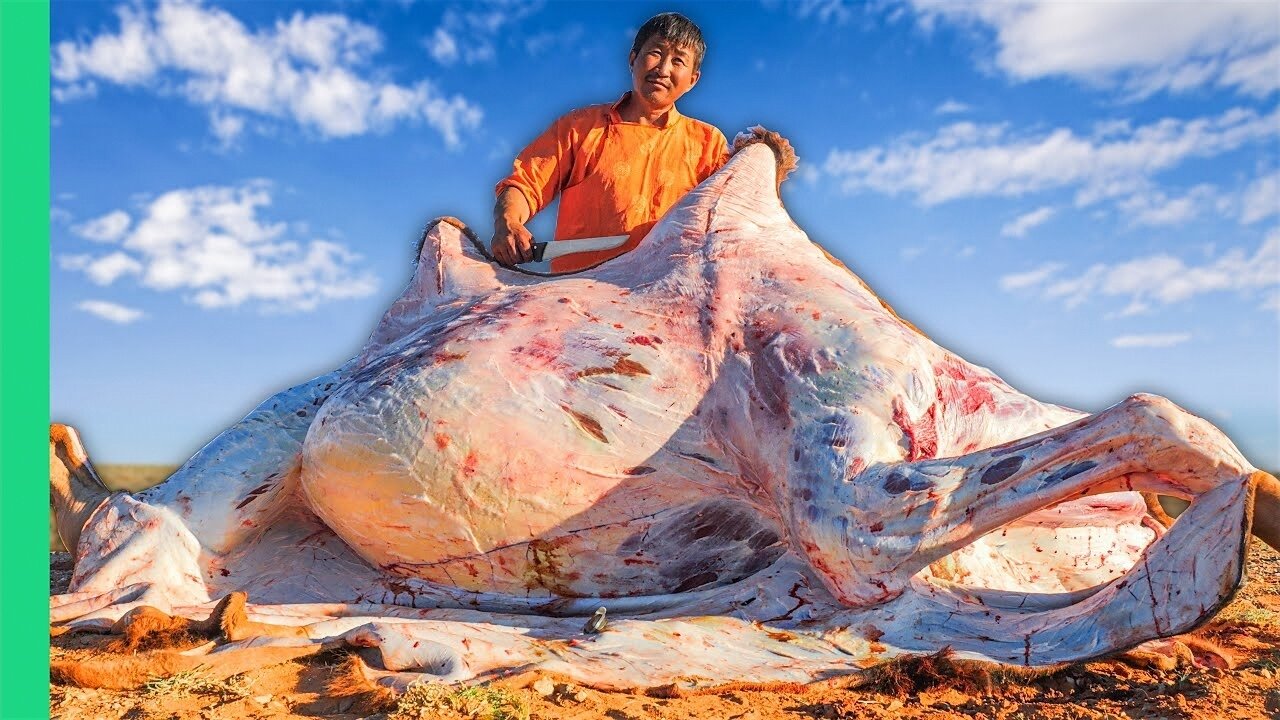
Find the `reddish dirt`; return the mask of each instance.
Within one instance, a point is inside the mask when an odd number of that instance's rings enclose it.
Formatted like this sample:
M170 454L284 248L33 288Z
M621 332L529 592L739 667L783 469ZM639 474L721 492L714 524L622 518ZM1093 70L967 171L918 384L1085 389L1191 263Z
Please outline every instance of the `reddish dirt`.
M1249 581L1231 604L1196 636L1211 640L1237 659L1234 669L1181 668L1169 670L1144 669L1115 660L1072 665L1037 678L1011 678L1000 672L945 674L931 685L921 674L906 680L917 684L898 695L874 689L813 689L803 692L734 691L690 697L661 698L640 694L599 692L556 680L535 683L539 675L526 675L505 683L529 703L530 718L636 720L642 719L775 720L818 718L837 720L936 718L984 718L1004 720L1067 720L1101 718L1218 718L1247 719L1280 718L1280 555L1255 541L1250 553ZM332 698L324 689L344 660L342 655L323 655L250 672L236 679L243 695L227 694L92 690L52 686L50 709L53 718L204 720L215 718L371 718L388 719L389 712L365 712L351 699ZM82 659L101 654L102 639L91 636L54 637L52 659ZM64 589L70 575L70 560L66 553L51 554L51 593ZM419 717L462 718L460 713L443 711Z

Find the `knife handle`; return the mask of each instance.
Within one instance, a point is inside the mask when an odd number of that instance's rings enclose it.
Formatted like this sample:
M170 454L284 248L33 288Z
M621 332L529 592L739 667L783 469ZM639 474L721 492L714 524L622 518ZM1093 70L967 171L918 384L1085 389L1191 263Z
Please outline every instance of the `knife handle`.
M532 247L533 255L531 262L542 262L548 245L548 242L535 242Z

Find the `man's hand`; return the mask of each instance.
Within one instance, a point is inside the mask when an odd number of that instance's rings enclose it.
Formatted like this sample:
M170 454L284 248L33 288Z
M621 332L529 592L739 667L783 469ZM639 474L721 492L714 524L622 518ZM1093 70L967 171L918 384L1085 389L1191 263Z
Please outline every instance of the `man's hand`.
M509 266L532 261L533 257L533 237L525 226L532 213L523 195L513 187L506 187L498 196L494 210L494 232L490 248L491 253L498 262Z
M497 261L505 265L513 265L533 261L533 236L522 223L514 221L506 221L500 220L495 223L495 229L491 244L491 253Z

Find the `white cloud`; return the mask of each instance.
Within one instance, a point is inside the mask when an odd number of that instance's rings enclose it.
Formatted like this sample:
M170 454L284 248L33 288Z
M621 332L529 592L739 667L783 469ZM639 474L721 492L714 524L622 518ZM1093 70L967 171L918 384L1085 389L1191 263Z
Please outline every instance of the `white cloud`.
M533 34L525 40L525 49L531 55L536 56L553 49L564 51L570 51L583 35L583 29L581 25L574 24L557 31L550 31ZM758 59L752 64L757 71L765 70L765 61Z
M78 235L95 242L114 242L120 239L128 229L130 222L130 217L128 213L117 210L73 227L72 231Z
M1224 69L1221 78L1223 84L1238 86L1242 92L1261 97L1269 94L1280 88L1280 72L1276 72L1280 65L1280 44L1273 44L1269 50L1248 55L1230 61Z
M271 185L258 180L237 187L209 186L169 191L149 202L140 213L138 221L121 242L122 251L98 258L82 254L59 257L63 269L83 272L96 283L107 285L126 274L137 274L140 284L153 290L182 292L190 302L205 308L235 307L248 304L264 310L306 311L328 301L366 296L375 291L377 282L371 274L358 268L360 257L337 242L315 239L305 242L288 237L288 223L266 221L259 212L271 204Z
M1230 250L1199 265L1189 265L1181 259L1165 254L1141 257L1118 264L1095 264L1078 276L1055 281L1044 286L1043 297L1062 301L1070 309L1098 295L1124 299L1128 306L1118 314L1124 316L1144 313L1155 303L1167 305L1185 301L1200 295L1215 292L1247 292L1265 291L1280 287L1280 227L1270 231L1257 250L1251 255L1238 248ZM1012 290L1043 284L1052 273L1033 273L1003 277L1000 281L1001 289ZM1061 265L1049 265L1057 271Z
M96 300L86 300L77 304L77 308L101 318L119 324L130 324L146 315L140 310L106 301Z
M430 56L438 62L444 65L451 65L459 59L459 53L457 43L450 32L443 27L437 27L432 34L424 42Z
M141 273L142 265L127 254L118 251L100 257L84 254L58 256L59 265L62 269L84 272L88 278L96 284L104 286L111 284L124 275Z
M91 81L81 83L71 83L51 86L51 98L60 103L65 103L87 98L94 97L97 93L97 85ZM60 126L60 119L54 126Z
M1042 283L1062 269L1064 265L1057 263L1048 263L1027 272L1004 275L999 279L999 285L1003 290L1011 291L1034 286Z
M210 129L214 136L218 140L220 148L225 150L235 146L245 127L244 117L234 114L215 110L210 116Z
M844 25L854 19L860 6L856 0L791 0L780 3L775 0L763 0L764 4L769 7L780 5L788 9L799 18L813 18L823 25ZM632 30L630 37L634 36L636 31Z
M1174 225L1192 220L1215 199L1216 193L1212 185L1202 184L1194 187L1179 197L1170 197L1163 192L1154 190L1136 192L1118 203L1119 208L1128 214L1131 225L1139 226L1163 226Z
M338 14L295 15L253 32L227 11L180 0L163 0L151 13L139 8L119 8L120 31L103 33L82 41L63 40L54 44L52 62L54 100L67 101L86 93L85 87L97 81L144 88L160 93L175 92L194 104L211 108L211 130L223 146L234 141L245 127L243 115L248 113L271 119L288 119L324 138L344 137L385 130L399 122L422 122L438 130L448 146L458 145L463 130L479 126L481 110L461 96L444 97L428 79L407 86L385 81L386 70L369 67L372 56L382 48L378 30Z
M1055 209L1049 206L1043 206L1018 217L1001 227L1000 233L1002 236L1019 238L1023 237L1032 229L1048 221L1055 213Z
M1137 128L1115 124L1094 127L1088 136L1063 127L1035 134L1014 135L1006 125L980 125L964 121L948 125L930 137L907 133L886 145L857 150L832 150L824 162L824 172L838 179L846 193L870 190L889 194L910 193L926 206L961 198L987 196L1018 196L1058 188L1077 188L1077 203L1086 205L1105 198L1134 193L1148 186L1150 177L1192 158L1213 157L1280 134L1280 109L1263 116L1251 109L1233 108L1217 116L1188 119L1165 118Z
M1086 301L1090 295L1107 271L1107 266L1103 264L1094 264L1083 274L1074 278L1058 280L1048 285L1044 292L1046 298L1061 298L1068 309L1076 307Z
M1123 349L1140 348L1166 348L1187 342L1193 336L1189 333L1167 333L1163 334L1153 334L1125 335L1114 338L1109 342L1114 347Z
M1272 2L1055 2L1051 0L972 0L964 3L947 0L910 0L927 29L941 21L950 21L994 33L995 52L989 63L1017 81L1061 75L1096 86L1117 88L1137 98L1161 91L1180 92L1207 86L1231 88L1250 95L1262 97L1279 88L1280 7Z
M1258 307L1260 309L1280 314L1280 290L1277 290L1270 293L1265 297L1263 303Z
M1145 314L1151 310L1150 305L1139 300L1132 300L1127 306L1114 315L1117 317L1130 317Z
M907 262L913 261L924 253L924 249L919 247L905 247L900 250L900 257Z
M51 67L53 78L69 85L96 76L118 84L136 85L150 80L157 70L156 54L152 28L149 19L139 10L122 6L115 9L120 22L120 32L114 35L101 35L83 44L64 42L55 45Z
M1241 223L1250 224L1280 213L1280 171L1276 171L1257 179L1246 188L1241 199Z
M962 114L971 111L971 106L953 99L949 99L938 105L934 110L934 113L940 115Z
M422 41L429 54L437 63L448 66L460 61L468 65L493 61L496 57L495 41L505 28L509 28L536 9L534 3L490 1L482 3L474 3L446 10L439 25ZM526 46L529 52L536 54L532 48Z

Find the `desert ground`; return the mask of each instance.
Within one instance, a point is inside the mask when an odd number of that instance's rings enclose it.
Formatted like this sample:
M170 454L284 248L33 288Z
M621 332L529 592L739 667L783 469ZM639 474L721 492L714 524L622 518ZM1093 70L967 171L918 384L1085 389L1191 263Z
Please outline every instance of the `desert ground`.
M638 693L602 692L536 673L527 673L470 689L423 686L394 701L333 689L345 676L343 654L320 655L260 669L214 682L195 672L153 679L134 691L107 691L52 685L50 716L64 719L203 720L226 718L408 720L422 718L493 718L638 720L644 718L725 720L967 718L1063 720L1093 718L1280 718L1280 555L1255 540L1250 549L1247 581L1231 604L1184 642L1201 660L1217 667L1131 656L1026 672L935 657L891 664L866 673L856 681L821 687L734 687L692 696L661 690ZM98 468L108 484L121 489L140 489L166 476L172 467L107 465ZM51 660L58 661L101 656L103 636L65 635L52 639ZM54 551L50 556L50 593L64 592L71 575L71 555Z

